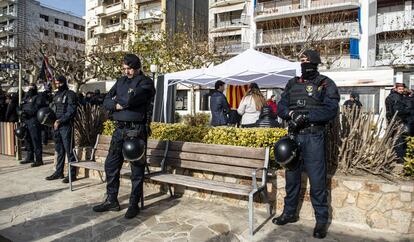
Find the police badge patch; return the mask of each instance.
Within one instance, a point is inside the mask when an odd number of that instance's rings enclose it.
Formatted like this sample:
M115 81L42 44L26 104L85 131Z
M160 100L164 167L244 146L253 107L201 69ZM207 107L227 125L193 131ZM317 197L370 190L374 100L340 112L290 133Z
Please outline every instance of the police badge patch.
M313 91L313 86L309 85L310 86L306 86L306 91L308 94L308 96L311 96Z
M128 89L128 94L132 93L134 90L131 88Z

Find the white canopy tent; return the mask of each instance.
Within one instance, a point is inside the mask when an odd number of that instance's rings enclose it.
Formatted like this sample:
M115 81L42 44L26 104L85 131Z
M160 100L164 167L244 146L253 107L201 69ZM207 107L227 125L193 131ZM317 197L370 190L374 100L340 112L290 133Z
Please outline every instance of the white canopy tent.
M167 114L166 106L167 108L168 87L178 84L198 85L206 87L214 88L215 81L222 80L227 84L236 85L245 85L252 82L256 82L260 88L284 88L288 80L300 73L300 62L293 62L271 55L260 52L252 49L248 49L240 54L216 66L208 68L196 69L166 74L164 77L164 118Z

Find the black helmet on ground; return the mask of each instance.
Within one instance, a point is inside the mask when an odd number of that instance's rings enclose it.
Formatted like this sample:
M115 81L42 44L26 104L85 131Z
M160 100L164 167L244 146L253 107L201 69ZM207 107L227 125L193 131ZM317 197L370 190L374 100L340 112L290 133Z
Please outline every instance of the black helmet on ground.
M28 131L26 126L25 125L21 125L23 126L18 127L14 130L15 136L20 140L24 140L26 136Z
M143 158L145 153L146 145L143 139L137 138L136 137L125 140L123 144L122 153L124 157L124 159L136 165L143 165L145 164L145 160L141 158Z
M298 152L299 148L297 143L291 137L287 136L280 138L275 144L274 147L274 151L275 159L276 163L285 167L289 170L294 170L298 167L299 161L298 156Z
M42 125L51 126L51 127L53 126L55 121L56 121L56 116L54 112L51 108L47 107L42 107L44 108L39 109L37 113L37 119Z

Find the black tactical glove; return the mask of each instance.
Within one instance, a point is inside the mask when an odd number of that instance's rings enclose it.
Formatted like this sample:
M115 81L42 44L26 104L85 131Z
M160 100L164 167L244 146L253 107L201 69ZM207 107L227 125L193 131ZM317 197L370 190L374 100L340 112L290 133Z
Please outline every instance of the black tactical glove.
M291 115L291 119L288 124L289 130L289 131L294 132L298 132L300 129L305 128L309 121L308 114L303 112L296 112L294 111Z

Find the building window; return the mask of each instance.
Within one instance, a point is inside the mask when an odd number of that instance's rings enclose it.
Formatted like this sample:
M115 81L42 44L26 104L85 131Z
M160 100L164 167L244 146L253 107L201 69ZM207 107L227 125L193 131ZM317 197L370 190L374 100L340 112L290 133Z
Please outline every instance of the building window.
M64 34L59 32L55 32L55 38L62 39L64 39Z
M199 110L202 111L209 111L210 109L209 103L211 92L210 90L199 90L200 96L200 103Z
M176 94L175 109L178 110L188 110L188 91L186 90L177 90Z
M48 36L49 35L49 31L47 29L41 28L40 27L40 32L43 33L44 36Z
M69 38L67 34L64 34L64 40L69 40Z
M64 21L64 25L65 27L69 27L69 22L68 21Z
M59 24L59 19L57 18L55 18L55 24Z
M41 14L40 15L40 19L41 17L44 21L49 22L49 16Z

